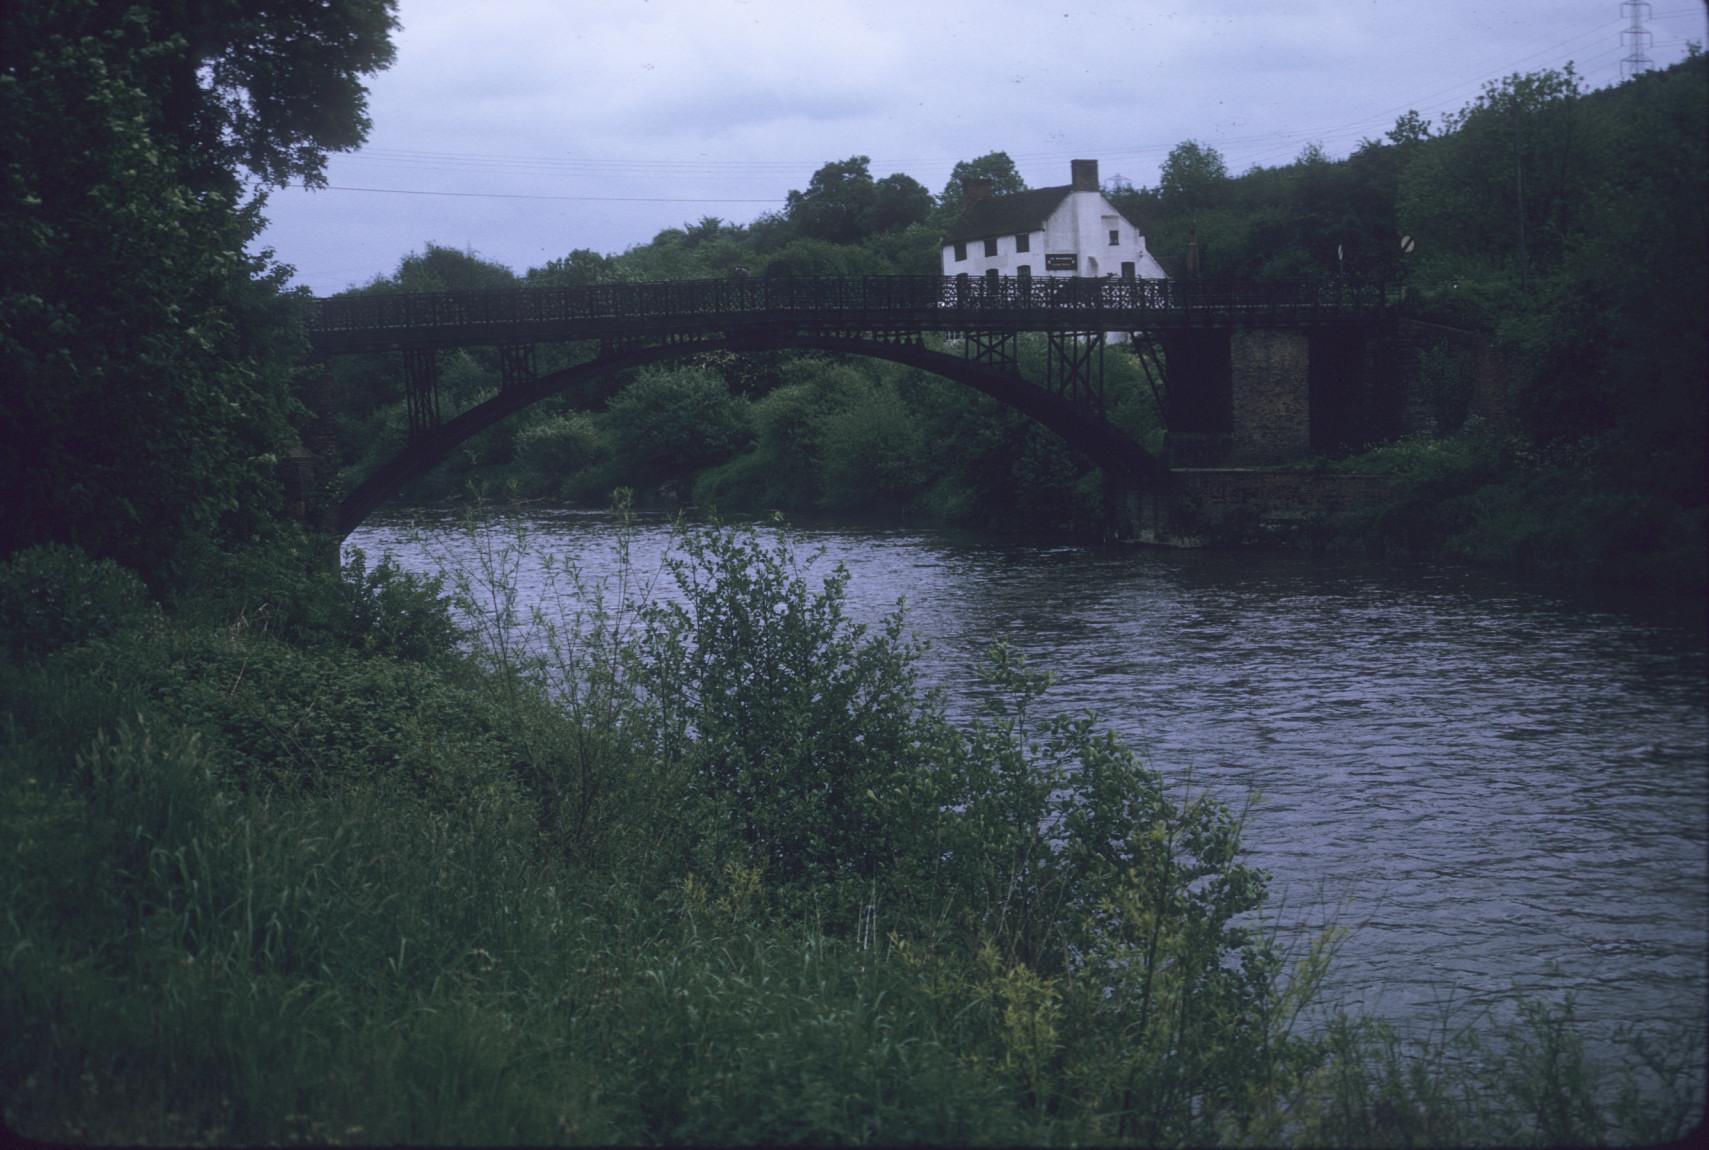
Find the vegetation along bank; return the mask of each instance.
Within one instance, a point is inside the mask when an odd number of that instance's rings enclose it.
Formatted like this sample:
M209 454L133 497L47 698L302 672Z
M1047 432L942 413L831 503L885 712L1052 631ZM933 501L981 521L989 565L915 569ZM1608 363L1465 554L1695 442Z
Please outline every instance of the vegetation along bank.
M248 188L321 178L326 154L365 138L363 79L391 61L392 4L379 0L280 9L301 25L260 35L238 6L104 5L72 2L0 14L0 224L9 267L0 293L0 489L0 1113L9 1129L47 1140L133 1142L1087 1141L1317 1143L1646 1140L1676 1136L1701 1117L1700 1053L1686 1033L1633 1035L1626 1065L1588 1065L1567 1002L1528 1004L1514 1033L1454 1049L1405 1047L1376 1022L1311 1014L1334 939L1288 956L1264 926L1264 876L1242 861L1238 814L1207 799L1186 799L1090 718L1040 718L1046 678L998 647L981 667L992 704L956 721L919 685L903 619L863 632L843 617L844 576L809 581L785 539L713 528L684 534L673 567L680 605L583 588L584 614L556 647L519 651L502 585L437 586L355 557L338 569L287 515L278 462L329 426L351 467L399 424L396 381L370 363L344 369L329 422L312 418L297 371L304 345L286 269L247 250L264 205ZM1517 268L1485 232L1442 241L1464 263L1414 271L1418 296L1535 354L1518 418L1485 457L1479 430L1392 456L1445 488L1421 532L1537 542L1545 559L1576 555L1537 500L1593 498L1549 477L1597 477L1623 521L1659 535L1701 524L1701 441L1680 433L1703 344L1671 336L1702 283L1669 250L1622 264L1612 253L1649 232L1615 233L1594 197L1629 193L1702 229L1669 173L1605 169L1604 114L1688 124L1703 112L1700 58L1609 94L1577 95L1549 77L1516 78L1484 101L1521 100L1542 127L1574 116L1568 180L1525 208L1556 226ZM1054 524L1095 520L1097 479L1026 424L919 380L853 364L713 360L636 378L603 413L542 409L486 438L439 483L483 470L526 493L582 499L625 479L729 504L916 508L957 519L1015 514ZM1438 139L1401 130L1341 165L1315 158L1229 180L1204 148L1179 148L1160 189L1130 192L1161 240L1190 223L1227 269L1289 275L1322 255L1310 205L1370 183L1372 235L1485 164L1480 102ZM722 273L738 263L800 271L915 270L940 202L850 160L772 217L738 229L710 220L609 259L580 251L528 274L539 282ZM508 270L433 247L369 291L507 281ZM1669 338L1575 344L1602 316ZM1157 430L1136 385L1117 411L1137 435ZM493 367L472 352L447 377L478 390ZM1600 306L1586 315L1579 290L1595 272Z

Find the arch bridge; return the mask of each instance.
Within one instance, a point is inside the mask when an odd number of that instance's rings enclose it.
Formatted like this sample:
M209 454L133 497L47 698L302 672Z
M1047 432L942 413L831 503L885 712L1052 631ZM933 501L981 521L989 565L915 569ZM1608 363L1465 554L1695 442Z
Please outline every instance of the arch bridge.
M1356 373L1367 337L1384 315L1386 294L1381 285L1348 281L1225 283L1119 279L885 277L755 278L430 293L374 293L312 300L306 317L313 353L325 363L338 354L401 352L406 386L409 436L405 448L351 491L325 524L343 538L373 510L477 432L548 396L569 392L586 405L604 399L609 378L629 368L709 351L816 350L867 355L921 368L976 389L1048 426L1131 491L1159 478L1166 465L1105 418L1104 349L1112 336L1138 354L1169 427L1172 463L1275 461L1258 456L1304 453L1316 433L1319 377ZM450 417L441 411L437 353L471 345L500 349L500 392ZM547 375L536 374L534 348L540 343L597 342L594 359ZM1019 339L1028 333L1046 336L1045 379L1029 381L1019 371ZM928 334L949 337L942 349L927 345Z

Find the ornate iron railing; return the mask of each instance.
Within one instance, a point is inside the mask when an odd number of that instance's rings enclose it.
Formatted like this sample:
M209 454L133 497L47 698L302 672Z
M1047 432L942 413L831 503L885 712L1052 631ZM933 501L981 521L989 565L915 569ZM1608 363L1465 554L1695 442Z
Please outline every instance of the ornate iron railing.
M436 342L432 333L442 333L445 342L587 339L629 333L707 333L776 322L799 328L963 331L974 329L1115 331L1201 325L1303 325L1351 321L1378 313L1387 303L1383 285L1342 279L1274 283L1032 277L871 276L867 277L735 277L711 280L427 293L372 292L312 300L307 323L315 344L325 350Z

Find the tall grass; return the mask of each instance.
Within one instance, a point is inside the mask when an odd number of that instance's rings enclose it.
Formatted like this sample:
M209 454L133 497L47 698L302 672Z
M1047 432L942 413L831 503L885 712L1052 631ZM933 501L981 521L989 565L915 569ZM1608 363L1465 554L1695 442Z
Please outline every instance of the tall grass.
M1634 1036L1629 1068L1599 1070L1583 1057L1569 1003L1525 1005L1516 1031L1480 1047L1469 1032L1414 1049L1376 1022L1341 1019L1301 1028L1333 952L1331 937L1291 957L1255 922L1265 878L1242 859L1239 815L1205 798L1181 799L1091 717L1040 714L1049 679L1000 647L985 661L986 711L959 723L917 681L901 614L869 631L843 617L844 572L818 573L780 533L687 530L662 570L594 585L559 563L553 593L525 610L515 595L516 541L488 540L483 562L449 582L466 630L454 640L436 589L387 567L353 569L341 587L279 578L266 602L225 602L223 619L129 607L128 621L69 633L58 650L20 644L0 674L0 1034L0 1099L7 1127L52 1140L211 1143L503 1142L1389 1143L1614 1141L1673 1137L1701 1116L1701 1051L1682 1036ZM286 583L316 603L277 601Z

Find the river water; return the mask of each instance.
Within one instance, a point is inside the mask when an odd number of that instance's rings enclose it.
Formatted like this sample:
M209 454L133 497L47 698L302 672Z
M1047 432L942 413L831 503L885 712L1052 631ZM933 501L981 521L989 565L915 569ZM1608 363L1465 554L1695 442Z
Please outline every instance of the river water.
M1601 600L1453 565L1399 565L1358 557L1239 551L1175 551L1018 542L930 528L797 526L799 542L850 569L849 614L874 622L905 597L910 631L931 643L923 674L966 708L978 653L1001 636L1059 679L1046 700L1053 708L1095 710L1177 786L1207 790L1238 807L1257 791L1244 836L1254 862L1270 871L1273 911L1281 924L1336 922L1347 929L1326 1001L1391 1019L1402 1032L1426 1036L1448 1012L1451 1023L1509 1016L1515 990L1554 996L1569 988L1596 1047L1622 1024L1701 1019L1705 1008L1709 938L1709 750L1703 617L1698 605ZM480 541L454 515L417 514L372 520L349 539L373 557L390 550L405 568L429 573L527 533L535 554L515 571L525 602L545 587L539 555L573 556L593 578L615 570L617 525L608 514L532 511L493 518ZM670 538L666 522L643 519L631 537L634 569L654 573Z

